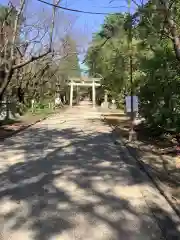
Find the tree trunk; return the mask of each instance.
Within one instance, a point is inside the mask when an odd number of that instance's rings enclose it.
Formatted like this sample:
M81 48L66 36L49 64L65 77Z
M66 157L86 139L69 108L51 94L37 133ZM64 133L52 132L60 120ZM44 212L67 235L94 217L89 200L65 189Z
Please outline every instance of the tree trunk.
M0 99L2 99L7 87L8 87L9 84L12 78L14 71L12 67L13 66L11 66L8 72L9 73L6 73L5 77L2 84L0 88Z
M171 14L171 9L168 5L166 0L159 0L160 4L163 5L164 11L163 10L164 14L164 17L167 21L168 27L170 31L171 35L171 39L173 44L173 46L177 60L180 61L180 40L176 23L175 22L173 19L172 12Z

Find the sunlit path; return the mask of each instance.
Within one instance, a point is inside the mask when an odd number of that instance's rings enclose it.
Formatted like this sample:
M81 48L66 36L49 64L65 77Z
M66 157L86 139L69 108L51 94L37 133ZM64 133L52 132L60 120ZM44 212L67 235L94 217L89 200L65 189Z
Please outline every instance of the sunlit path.
M167 203L160 197L146 176L143 175L135 163L127 154L123 146L119 148L113 144L111 129L103 124L101 120L101 114L99 110L87 107L74 107L62 113L55 115L17 135L4 141L0 146L3 150L0 154L1 163L0 186L0 209L1 231L0 239L28 240L119 240L162 239L161 232L149 207L154 200L158 198L156 210L160 207L168 211Z

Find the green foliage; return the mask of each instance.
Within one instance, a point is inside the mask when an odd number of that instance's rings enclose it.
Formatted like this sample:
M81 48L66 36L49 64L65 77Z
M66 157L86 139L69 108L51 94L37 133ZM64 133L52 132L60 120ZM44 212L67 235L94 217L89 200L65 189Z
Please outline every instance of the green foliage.
M59 66L58 73L65 76L72 77L80 77L81 71L80 73L80 68L79 64L77 48L76 43L68 34L64 39L64 55L68 55L61 61L60 60Z
M51 108L47 107L49 106L43 105L43 107L39 104L38 103L36 107L33 111L33 114L31 109L28 109L27 115L28 113L32 113L30 114L41 116L41 118L47 117L49 115L56 112L55 111L55 110Z
M179 62L176 57L172 40L169 36L167 24L165 20L163 11L157 11L157 7L163 7L154 1L149 1L147 4L137 10L132 19L132 28L130 33L129 15L115 14L107 16L99 32L95 34L91 45L86 56L85 61L89 68L90 74L99 73L104 77L104 87L122 104L125 95L130 93L130 87L133 88L134 94L138 94L140 101L140 115L145 118L147 125L159 135L162 131L171 131L180 132L180 91L180 73ZM180 5L179 1L174 1L171 8L169 10L171 15L175 17L176 23L180 23L180 19L179 15ZM130 66L129 59L130 53L132 57L133 82L132 86L130 86Z
M150 127L155 128L153 129L159 128L163 130L180 131L179 127L180 117L180 96L179 92L180 82L180 71L177 67L178 63L171 48L166 45L157 50L151 58L147 60L142 62L141 67L143 68L145 75L141 79L142 84L139 90L140 106L141 114L146 120Z
M110 91L111 95L115 97L119 95L127 82L128 74L128 53L127 36L126 32L124 28L124 23L127 15L119 14L111 14L106 18L104 23L101 28L101 29L94 37L91 45L85 58L85 61L88 66L90 70L90 75L94 75L97 73L103 75L103 84L106 89Z
M140 101L140 113L145 119L149 127L159 134L164 131L180 132L179 121L180 123L180 95L179 91L180 83L180 77L179 62L176 57L171 39L166 36L169 36L162 31L166 30L167 32L166 23L164 20L163 12L158 12L154 11L155 7L155 4L149 2L144 8L140 10L141 15L141 19L138 23L135 29L136 38L140 40L138 45L139 53L137 57L139 64L139 70L141 73L138 77L138 93ZM176 14L176 21L179 22L178 16ZM178 3L174 4L178 8Z

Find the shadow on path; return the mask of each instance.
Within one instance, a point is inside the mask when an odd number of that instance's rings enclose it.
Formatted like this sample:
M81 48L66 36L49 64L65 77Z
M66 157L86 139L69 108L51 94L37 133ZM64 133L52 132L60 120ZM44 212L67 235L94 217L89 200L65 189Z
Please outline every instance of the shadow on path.
M61 130L53 129L48 129L42 126L41 128L33 128L26 131L17 138L8 139L7 144L4 141L4 150L8 149L11 145L16 150L23 150L25 157L23 161L14 164L10 166L0 174L0 205L9 201L9 210L1 208L1 214L0 218L5 225L14 232L22 228L30 230L32 237L27 239L41 240L57 239L52 237L62 233L62 239L80 239L102 240L110 239L114 240L147 239L160 239L156 232L149 213L143 205L132 205L130 199L121 198L121 192L119 196L115 195L111 190L116 186L122 186L121 190L126 186L132 186L148 184L141 176L137 167L127 157L122 149L117 150L116 146L109 140L110 134L106 132L86 133L79 131L75 128L65 128ZM154 210L159 213L159 220L164 228L164 235L172 228L169 226L170 218L167 222L167 213L156 207ZM170 239L179 239L179 232L173 224ZM80 232L73 231L77 228ZM70 237L66 236L67 231Z

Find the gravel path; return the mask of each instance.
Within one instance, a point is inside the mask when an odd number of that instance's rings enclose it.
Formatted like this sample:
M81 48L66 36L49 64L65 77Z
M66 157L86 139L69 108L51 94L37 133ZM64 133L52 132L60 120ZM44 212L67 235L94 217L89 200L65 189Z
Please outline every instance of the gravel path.
M146 176L141 171L123 146L116 146L113 142L111 129L100 121L101 113L90 107L81 106L70 109L63 113L51 117L0 143L0 182L0 219L1 223L0 240L93 240L156 240L165 239L168 234L164 229L170 228L171 235L169 239L178 239L178 220L167 203L160 195ZM168 216L176 223L176 227L166 226Z

